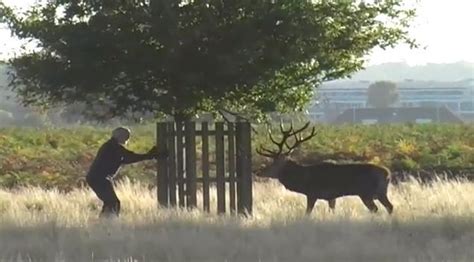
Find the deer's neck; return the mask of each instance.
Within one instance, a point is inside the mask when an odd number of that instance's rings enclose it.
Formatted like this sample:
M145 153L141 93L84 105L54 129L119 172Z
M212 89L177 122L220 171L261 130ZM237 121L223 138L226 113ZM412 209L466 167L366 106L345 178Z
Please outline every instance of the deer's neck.
M289 159L281 170L279 174L279 181L288 189L294 191L303 193L307 186L305 182L306 172L304 167L295 162Z

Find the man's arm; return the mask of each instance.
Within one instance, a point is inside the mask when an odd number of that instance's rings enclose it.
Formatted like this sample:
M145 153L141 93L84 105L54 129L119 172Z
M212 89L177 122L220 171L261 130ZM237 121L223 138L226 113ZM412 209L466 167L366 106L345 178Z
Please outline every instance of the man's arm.
M142 154L136 153L129 150L124 147L121 146L121 153L122 161L121 159L122 164L130 164L143 161L152 159L153 157L152 155L148 153Z
M157 152L156 147L155 145L154 147L144 154L141 154L135 153L129 150L124 147L121 147L122 151L122 163L125 164L130 164L146 160L156 159L157 158L165 157L168 155L167 154L163 152L159 153Z

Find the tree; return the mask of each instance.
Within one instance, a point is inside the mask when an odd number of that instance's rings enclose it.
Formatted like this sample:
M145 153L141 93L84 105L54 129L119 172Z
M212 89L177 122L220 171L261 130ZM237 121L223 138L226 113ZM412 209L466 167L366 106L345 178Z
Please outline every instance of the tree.
M38 4L21 14L0 2L0 22L5 22L18 38L34 40L38 47L31 51L26 51L9 61L15 70L10 85L21 97L24 104L82 103L105 106L110 110L110 116L124 115L128 112L160 112L184 119L202 111L213 112L221 111L260 114L265 112L302 110L311 97L315 87L323 81L345 77L362 68L365 56L375 47L385 48L401 42L414 46L414 42L406 32L415 13L413 9L404 9L402 0L360 1L317 1L289 0L205 0L183 1L159 0L88 1L84 0L53 0L43 4Z
M377 81L370 85L368 89L368 97L367 104L374 107L379 108L385 108L389 107L397 102L399 97L397 86L394 82L384 81Z

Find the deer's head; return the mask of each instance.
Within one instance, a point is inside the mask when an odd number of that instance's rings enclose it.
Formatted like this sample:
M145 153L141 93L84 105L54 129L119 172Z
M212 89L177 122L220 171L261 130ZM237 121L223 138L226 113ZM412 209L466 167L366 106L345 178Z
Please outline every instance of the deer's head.
M281 171L287 163L292 152L297 148L304 142L309 140L317 134L314 126L311 132L308 136L304 137L300 134L309 127L310 123L311 122L307 122L304 126L296 130L294 130L292 123L288 130L285 129L282 123L280 125L280 129L282 136L281 140L277 141L272 135L270 129L268 132L269 137L273 144L277 145L277 150L271 150L263 147L263 146L257 149L256 152L261 155L273 159L272 163L263 168L257 175L263 177L276 178L280 177L280 173ZM294 143L290 145L288 141L289 137L294 137Z

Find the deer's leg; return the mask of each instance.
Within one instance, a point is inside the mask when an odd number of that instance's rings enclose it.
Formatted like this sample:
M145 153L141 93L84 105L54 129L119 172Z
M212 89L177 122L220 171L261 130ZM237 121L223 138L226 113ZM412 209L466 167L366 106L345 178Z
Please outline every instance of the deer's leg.
M384 194L379 196L378 195L378 200L383 204L389 214L392 214L393 210L393 206L391 202L389 200L386 194Z
M328 201L328 205L331 211L334 212L336 204L336 199L331 199L329 200Z
M364 196L360 196L364 204L372 213L375 213L379 210L374 202L373 198Z
M307 215L311 214L312 211L317 200L317 198L313 196L307 195L307 206L306 213Z

